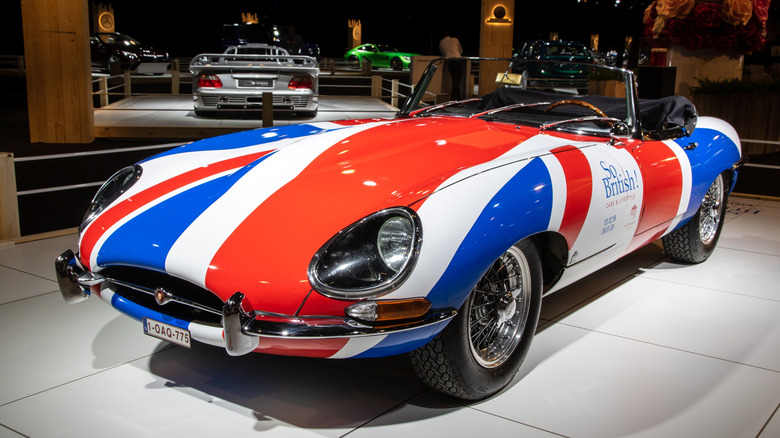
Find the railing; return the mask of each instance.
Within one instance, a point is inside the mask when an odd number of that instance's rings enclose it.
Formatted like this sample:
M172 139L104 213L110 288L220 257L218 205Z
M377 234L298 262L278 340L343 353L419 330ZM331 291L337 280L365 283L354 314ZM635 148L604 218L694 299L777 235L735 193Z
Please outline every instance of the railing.
M397 78L389 79L383 75L397 76L399 72L379 71L371 71L369 63L358 67L342 60L324 59L320 64L320 97L329 95L323 90L332 90L336 95L354 98L381 99L395 108L410 94L412 86ZM111 104L130 97L172 95L182 94L182 86L192 86L193 76L189 71L189 59L175 59L167 73L155 76L134 74L127 72L117 75L93 75L93 85L94 107L106 110L133 110L127 106L110 107ZM257 109L241 110L245 113L263 113L263 127L273 126L273 106L262 105L267 110ZM142 111L189 112L193 109L163 107L156 109L147 107ZM156 92L138 92L138 88L145 88L145 84L157 83ZM355 78L360 81L362 77L367 81L363 84L354 83ZM351 83L338 84L339 79L354 81ZM164 85L162 91L160 85L170 80L170 87ZM329 112L329 109L320 108L319 112ZM364 71L369 71L371 75L364 75ZM400 74L408 76L408 71ZM349 112L359 112L362 110L353 110ZM376 110L366 110L372 113Z
M169 94L174 95L180 95L181 85L191 84L191 76L189 72L189 60L183 59L173 59L166 73L162 75L134 75L129 70L117 75L97 74L93 74L92 85L93 83L93 96L98 97L97 107L104 107L111 103L109 97L127 98L132 96ZM132 88L132 82L142 83L167 81L170 80L170 93L133 93Z
M388 99L391 106L399 108L399 98L408 98L411 94L413 87L408 84L402 83L397 79L387 79L379 75L372 75L371 96L386 99ZM407 90L405 94L400 93L399 91L402 87ZM389 88L384 87L389 83Z
M25 61L24 56L10 55L0 55L0 75L7 75L23 77L25 76Z

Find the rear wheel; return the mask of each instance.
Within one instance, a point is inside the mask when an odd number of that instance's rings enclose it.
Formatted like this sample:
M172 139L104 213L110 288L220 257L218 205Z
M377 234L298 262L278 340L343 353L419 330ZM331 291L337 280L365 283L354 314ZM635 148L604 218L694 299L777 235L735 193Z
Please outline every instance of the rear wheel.
M430 343L411 353L412 362L418 375L426 384L443 393L460 398L473 400L485 398L498 392L512 380L526 356L536 329L541 304L542 286L542 271L538 250L532 240L526 239L510 248L496 260L480 280L452 322Z
M688 263L699 263L705 261L714 250L721 233L725 217L727 200L727 193L724 175L720 174L715 180L704 197L698 210L688 223L663 237L663 245L667 254L678 261Z

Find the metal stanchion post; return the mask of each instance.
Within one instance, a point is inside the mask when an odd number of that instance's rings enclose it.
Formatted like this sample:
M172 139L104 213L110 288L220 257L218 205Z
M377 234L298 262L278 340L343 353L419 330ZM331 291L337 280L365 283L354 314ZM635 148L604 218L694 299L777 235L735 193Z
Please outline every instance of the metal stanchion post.
M273 127L273 94L269 92L264 92L262 95L262 127Z

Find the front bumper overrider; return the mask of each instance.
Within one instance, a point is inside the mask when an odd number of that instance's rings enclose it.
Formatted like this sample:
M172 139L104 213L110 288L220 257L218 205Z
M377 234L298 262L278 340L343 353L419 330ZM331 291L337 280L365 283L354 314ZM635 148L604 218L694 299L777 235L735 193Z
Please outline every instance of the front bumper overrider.
M163 306L171 301L211 313L220 314L225 347L229 355L238 356L255 350L258 346L258 337L306 339L349 338L382 335L413 330L435 325L449 320L458 312L454 309L427 313L424 317L411 321L403 321L396 324L378 326L368 324L346 316L301 317L290 315L280 315L257 311L250 313L243 310L242 303L246 296L240 292L235 292L223 305L221 311L210 308L177 296L175 292L159 289L152 289L92 273L82 266L73 251L67 249L54 263L60 290L64 300L69 303L76 303L89 298L91 287L96 286L112 288L123 287L154 296L158 305ZM124 312L138 319L142 318L145 310L157 315L160 311L136 305L140 312Z

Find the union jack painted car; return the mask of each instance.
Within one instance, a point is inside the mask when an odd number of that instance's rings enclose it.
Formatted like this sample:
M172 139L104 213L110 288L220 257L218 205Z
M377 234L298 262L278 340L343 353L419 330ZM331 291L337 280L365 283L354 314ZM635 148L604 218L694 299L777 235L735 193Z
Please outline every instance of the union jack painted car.
M740 143L735 130L722 120L697 116L694 106L682 97L640 102L632 72L594 65L586 95L574 89L527 90L517 86L510 60L467 60L482 77L498 64L497 82L469 100L442 103L442 60L433 61L396 118L314 123L254 130L189 143L118 171L97 193L81 225L77 254L68 249L55 263L64 299L77 302L93 294L140 322L147 334L189 346L193 340L225 348L231 356L253 352L326 358L367 358L408 353L420 378L438 391L465 399L480 399L497 393L511 381L529 349L537 324L543 295L558 290L661 237L670 257L688 263L702 262L712 253L722 229L727 197L735 182L741 158Z

